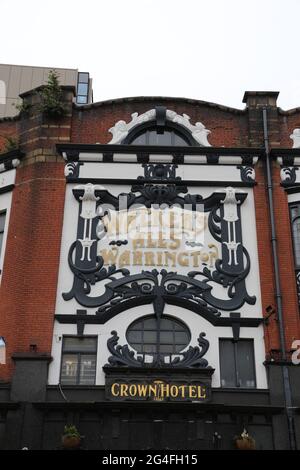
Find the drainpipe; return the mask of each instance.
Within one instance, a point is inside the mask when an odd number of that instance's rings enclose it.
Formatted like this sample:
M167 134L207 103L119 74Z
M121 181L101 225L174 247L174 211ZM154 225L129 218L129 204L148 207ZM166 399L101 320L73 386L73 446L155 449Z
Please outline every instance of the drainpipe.
M271 239L275 281L275 293L277 308L277 313L279 329L280 343L282 354L282 359L283 363L282 368L284 392L286 416L287 416L290 446L292 450L296 450L294 420L292 404L292 398L289 374L289 371L286 362L287 357L286 352L286 347L284 323L283 315L282 294L280 282L277 241L273 197L273 188L271 168L268 134L267 113L267 109L263 107L263 119L264 141L266 160L266 171L269 209L271 228Z

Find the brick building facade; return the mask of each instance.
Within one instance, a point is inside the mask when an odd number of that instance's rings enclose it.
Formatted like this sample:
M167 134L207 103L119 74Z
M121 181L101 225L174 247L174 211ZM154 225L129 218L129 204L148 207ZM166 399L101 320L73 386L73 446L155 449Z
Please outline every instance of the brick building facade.
M284 111L277 107L277 92L245 92L243 110L191 99L156 97L124 98L79 107L73 104L74 89L63 86L66 113L62 119L49 118L39 112L39 95L33 91L22 95L24 102L30 104L30 111L16 117L0 119L0 216L3 221L1 258L0 311L0 334L6 346L6 362L0 365L0 448L56 449L60 447L60 436L66 423L74 423L85 437L83 449L183 448L192 449L234 448L233 438L245 429L255 440L257 449L300 449L300 376L298 367L291 360L300 331L297 284L298 264L297 211L300 206L300 180L298 176L300 108ZM149 208L151 203L176 203L185 211L184 204L203 204L203 238L198 244L186 238L184 247L178 244L176 249L153 243L147 253L140 242L124 241L118 232L109 243L101 236L112 228L101 205L110 204L110 218L122 212L116 196L125 193L127 202ZM175 342L146 341L151 322L156 322L159 338L172 336ZM129 393L139 385L155 386L155 391L146 398ZM168 396L173 387L181 387L189 396ZM104 259L108 255L116 260L117 280L113 279L115 265ZM196 385L204 395L193 396ZM160 388L157 396L157 380L168 388ZM235 372L231 378L227 365Z

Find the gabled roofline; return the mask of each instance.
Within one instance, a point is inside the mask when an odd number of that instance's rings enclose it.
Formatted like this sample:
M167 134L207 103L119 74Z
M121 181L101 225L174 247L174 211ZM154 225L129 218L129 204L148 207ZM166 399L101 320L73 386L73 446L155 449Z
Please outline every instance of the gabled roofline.
M137 96L135 97L128 97L112 99L98 102L92 103L85 105L76 105L75 103L75 108L81 111L83 111L95 108L116 104L140 102L170 102L174 103L174 102L205 106L217 109L235 114L240 114L242 115L246 113L246 108L242 109L234 108L211 102L181 97L152 96Z

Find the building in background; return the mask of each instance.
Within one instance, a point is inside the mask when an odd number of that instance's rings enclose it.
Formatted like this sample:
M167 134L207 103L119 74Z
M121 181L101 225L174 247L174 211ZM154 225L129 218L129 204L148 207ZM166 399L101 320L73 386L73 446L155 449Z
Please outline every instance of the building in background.
M80 72L76 69L40 67L5 64L0 64L0 118L5 117L11 117L17 115L18 111L15 105L20 102L19 95L47 83L49 72L54 69L57 73L62 86L74 86L78 90L74 99L77 104L88 104L93 102L92 80L87 72Z
M5 345L0 363L0 448L58 449L61 445L61 435L66 424L74 424L85 438L83 449L235 449L234 436L252 436L245 442L259 449L300 449L300 368L292 362L295 340L300 339L299 303L300 203L300 107L286 112L277 107L277 92L245 92L245 109L239 110L212 103L182 98L146 97L113 100L87 105L74 105L74 87L63 87L65 116L42 115L35 90L22 94L25 111L12 119L0 119L0 227L1 245L0 268L0 334ZM79 87L78 96L84 96L87 87Z

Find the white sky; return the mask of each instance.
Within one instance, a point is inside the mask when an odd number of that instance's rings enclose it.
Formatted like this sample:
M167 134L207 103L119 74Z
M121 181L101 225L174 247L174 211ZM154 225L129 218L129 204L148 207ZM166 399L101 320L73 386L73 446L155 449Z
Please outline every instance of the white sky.
M280 91L278 103L284 110L300 106L300 0L79 0L0 0L0 63L72 68L90 72L93 79L94 101L129 96L151 95L166 96L179 96L216 102L243 109L242 98L245 90L273 90Z

